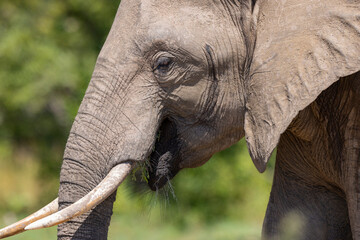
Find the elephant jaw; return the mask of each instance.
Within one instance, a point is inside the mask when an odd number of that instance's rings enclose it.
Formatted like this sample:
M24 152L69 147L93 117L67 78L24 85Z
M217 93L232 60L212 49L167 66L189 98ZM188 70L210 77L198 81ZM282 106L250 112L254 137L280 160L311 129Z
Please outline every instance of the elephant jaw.
M151 190L156 191L161 188L179 172L180 154L180 145L177 132L177 128L174 122L166 118L162 123L159 128L158 134L158 138L153 151L149 158L149 163L147 169L148 173L149 173L147 181L149 186Z

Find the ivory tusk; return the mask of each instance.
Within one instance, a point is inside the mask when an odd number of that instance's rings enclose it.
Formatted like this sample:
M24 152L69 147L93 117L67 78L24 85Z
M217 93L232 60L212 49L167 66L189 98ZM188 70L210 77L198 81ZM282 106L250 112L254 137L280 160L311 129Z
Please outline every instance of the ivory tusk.
M82 198L76 202L62 210L44 218L32 223L24 228L26 230L31 230L45 228L54 226L62 223L67 221L88 211L99 204L114 192L118 187L125 179L132 169L135 164L127 162L128 163L122 163L118 165L111 169L107 176L90 192Z
M0 230L0 239L8 237L22 232L25 231L25 227L30 224L36 221L52 214L58 211L58 198L57 198L41 209L25 218Z

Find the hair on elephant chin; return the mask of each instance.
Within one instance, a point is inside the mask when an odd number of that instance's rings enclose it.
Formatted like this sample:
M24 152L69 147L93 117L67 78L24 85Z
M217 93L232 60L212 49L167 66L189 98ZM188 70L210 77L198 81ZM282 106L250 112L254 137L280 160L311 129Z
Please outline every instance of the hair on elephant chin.
M156 135L157 137L153 151L145 162L140 162L139 167L134 170L133 175L133 179L131 186L136 193L140 193L149 202L148 206L153 206L157 204L165 206L169 205L174 200L176 203L177 199L173 187L170 181L178 172L180 170L178 166L180 158L179 154L181 146L178 137L176 124L171 120L166 118L162 122Z
M157 191L161 188L178 173L180 169L179 165L180 161L180 156L181 144L178 138L178 132L176 124L172 121L166 118L161 124L159 131L158 136L153 152L150 156L149 162L147 170L148 170L148 184L151 190Z
M163 187L155 189L155 191L151 190L148 185L148 181L146 177L144 177L143 172L147 172L147 166L142 165L142 167L133 172L132 178L128 180L127 187L132 190L127 192L135 198L140 198L144 204L142 206L142 213L151 213L151 209L159 205L161 210L167 210L168 206L176 204L178 200L176 196L175 191L170 179L166 183Z

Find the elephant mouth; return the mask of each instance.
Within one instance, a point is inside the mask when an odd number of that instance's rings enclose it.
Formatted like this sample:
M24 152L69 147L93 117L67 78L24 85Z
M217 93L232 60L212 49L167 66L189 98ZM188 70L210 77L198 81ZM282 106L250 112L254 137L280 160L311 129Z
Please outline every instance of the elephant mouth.
M151 190L156 191L160 189L179 172L180 168L179 169L180 155L179 157L180 147L176 124L172 121L170 119L166 118L162 123L159 128L158 137L156 141L154 150L150 156L148 168L148 177L147 181L149 186Z

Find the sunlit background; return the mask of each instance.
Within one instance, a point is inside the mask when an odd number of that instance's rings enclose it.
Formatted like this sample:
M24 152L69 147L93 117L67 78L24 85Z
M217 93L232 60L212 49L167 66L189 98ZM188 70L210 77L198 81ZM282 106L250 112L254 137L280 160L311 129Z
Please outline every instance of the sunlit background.
M1 227L11 223L38 209L57 196L59 174L64 147L72 123L90 78L98 54L109 30L120 0L0 0L0 221ZM135 183L131 178L119 188L109 233L109 239L135 240L139 239L156 240L167 239L194 240L259 239L272 179L274 160L263 175L257 172L248 154L244 140L230 148L215 155L208 163L197 169L183 170L172 182L172 189L158 194L146 190L145 183ZM30 231L9 239L56 239L56 227L44 230Z

